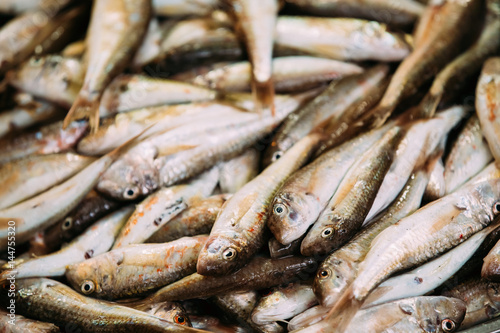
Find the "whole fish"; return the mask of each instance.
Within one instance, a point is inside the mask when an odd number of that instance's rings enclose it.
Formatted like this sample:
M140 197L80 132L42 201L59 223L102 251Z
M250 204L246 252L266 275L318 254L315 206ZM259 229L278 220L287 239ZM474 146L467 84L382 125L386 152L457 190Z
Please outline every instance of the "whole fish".
M306 90L320 85L325 82L340 79L345 76L360 74L364 69L354 64L346 63L330 59L306 56L291 56L289 57L278 57L273 59L272 64L272 72L273 80L276 92L287 93ZM250 90L251 84L251 66L249 62L238 62L236 63L216 68L202 75L196 76L192 81L192 83L213 89L225 91L246 91Z
M276 288L269 294L261 298L253 310L251 318L253 322L260 325L275 321L280 321L288 319L300 313L317 304L317 300L309 284L300 282L295 282L283 287Z
M193 328L173 324L168 321L143 312L123 306L82 296L65 285L57 281L44 278L32 278L16 280L16 310L20 313L36 319L49 321L61 326L76 329L80 329L86 332L204 332Z
M444 176L446 189L446 193L451 193L461 185L478 173L488 165L493 158L487 143L483 136L483 132L477 115L472 115L460 133L453 145L446 159L445 165Z
M99 103L105 88L116 75L120 73L132 58L146 32L152 10L150 0L130 1L108 0L99 0L94 3L86 41L86 72L81 90L64 120L64 127L68 126L73 120L88 118L90 127L93 132L99 128Z
M112 250L79 263L71 265L66 269L66 276L71 285L77 290L83 294L105 299L116 299L133 296L139 296L163 286L167 285L196 271L196 261L200 250L207 239L206 235L182 238L172 242L160 244L138 244Z
M84 156L71 153L63 154L39 155L30 156L7 163L0 166L0 182L4 185L0 190L0 209L6 208L30 198L64 181L75 174L95 160L94 158Z
M499 128L497 117L500 113L500 103L498 102L500 98L500 57L489 58L484 64L476 89L476 109L479 120L483 129L483 133L488 143L491 152L497 163L500 159Z
M13 314L12 317L16 319L13 322L9 313L2 309L0 312L0 327L2 327L0 331L2 333L22 333L26 332L39 333L56 333L60 332L59 328L54 324L36 320L26 318L18 314Z
M258 174L259 168L259 155L257 150L253 149L248 149L246 152L222 164L220 168L219 186L223 193L235 193Z
M352 17L380 21L392 26L410 26L424 13L425 6L414 0L405 0L396 2L389 0L363 0L359 1L345 0L286 0L286 4L290 4L306 13L322 16L338 17Z
M62 129L62 121L40 127L40 128L9 139L5 138L0 140L0 164L31 155L40 155L60 153L68 150L74 146L87 130L87 124L82 122L74 122L65 129Z
M113 249L133 244L139 244L144 242L164 225L194 202L207 197L212 193L217 184L219 175L218 166L196 177L186 184L163 188L149 196L137 206L134 212L116 239Z
M344 118L348 118L353 120L360 116L359 111L355 106L366 101L367 95L376 94L374 90L383 85L389 69L387 65L379 65L370 69L359 75L332 82L324 91L297 111L287 117L275 135L268 149L266 150L264 158L264 164L267 165L277 160L295 143L325 121L332 122Z
M196 0L192 1L174 0L152 0L153 11L158 15L163 16L177 16L196 15L203 16L210 13L214 9L219 5L220 0Z
M337 249L351 239L361 226L373 203L386 174L392 162L395 151L405 132L402 128L396 126L391 129L354 163L344 177L337 190L304 239L301 244L301 254L307 256L325 254L333 250Z
M272 258L279 258L288 256L300 253L300 246L302 238L296 240L287 245L282 244L274 237L269 240L268 244L270 256Z
M162 243L172 241L185 236L193 236L203 234L209 234L213 224L214 223L224 204L232 195L226 194L219 194L194 202L187 208L164 225L149 238L145 243Z
M236 17L237 25L241 30L244 40L252 69L252 91L256 101L256 106L257 110L270 108L274 116L274 87L272 74L274 37L275 33L278 10L278 0L262 0L258 2L250 0L230 0L229 2Z
M144 308L140 310L152 315L169 321L175 324L181 325L183 326L192 327L191 322L183 307L179 303L173 302L161 302L156 304L152 304L149 308Z
M303 138L296 144L278 161L269 166L255 178L244 186L227 201L217 218L212 228L209 239L200 253L197 266L197 272L203 275L226 275L244 266L265 242L265 227L272 199L279 188L290 175L304 164L322 137L319 135L310 135Z
M389 32L386 25L379 22L348 18L320 18L300 16L280 16L277 21L275 43L280 46L284 46L302 51L312 55L346 61L380 60L384 62L399 61L405 58L411 52L411 47L407 41L409 37L405 34Z
M116 212L109 215L100 220L90 227L82 234L62 249L47 255L38 257L24 262L0 274L0 280L4 280L13 276L17 278L38 277L63 276L66 271L67 266L82 262L100 254L104 253L110 249L119 231L133 211L133 207L125 207Z
M385 229L419 208L424 191L429 177L428 171L424 169L420 169L413 173L406 185L395 201L383 214L380 218L370 224L351 240L350 242L328 256L319 267L313 286L315 294L321 304L325 306L333 306L338 301L340 297L357 276L359 266L370 249L370 245L377 235Z

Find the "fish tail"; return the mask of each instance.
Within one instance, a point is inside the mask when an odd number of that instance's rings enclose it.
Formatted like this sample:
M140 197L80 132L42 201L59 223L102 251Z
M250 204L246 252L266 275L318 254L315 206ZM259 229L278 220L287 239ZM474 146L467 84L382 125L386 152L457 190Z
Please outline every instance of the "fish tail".
M266 109L271 109L271 114L275 117L275 112L274 97L275 93L272 79L271 78L264 82L259 82L253 78L252 83L252 91L255 99L256 107L259 112Z
M422 100L414 111L412 116L416 119L427 119L433 117L441 100L441 95L437 95L428 93Z
M334 332L345 332L350 322L362 305L364 301L360 301L355 298L352 285L350 285L343 294L339 300L335 305L328 313L326 319L330 322L334 323L335 328Z
M99 112L99 100L90 100L86 98L79 95L68 112L64 120L63 124L63 128L67 128L71 122L84 118L89 120L90 129L92 133L96 133L99 127L99 119L100 121Z

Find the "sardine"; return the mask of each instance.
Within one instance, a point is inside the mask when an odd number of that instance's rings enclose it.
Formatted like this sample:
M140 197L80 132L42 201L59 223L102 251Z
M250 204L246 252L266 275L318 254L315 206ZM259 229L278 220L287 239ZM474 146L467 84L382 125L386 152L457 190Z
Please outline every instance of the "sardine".
M278 161L269 166L255 178L244 186L227 201L212 228L209 239L200 253L197 266L197 272L203 275L226 275L244 266L264 243L265 227L272 199L279 188L293 172L306 162L311 152L321 139L321 135L310 135L303 138L296 144Z
M256 149L248 149L246 152L222 164L220 168L219 186L223 193L235 193L256 176L258 175L259 167L259 155Z
M2 309L0 311L0 321L1 333L23 333L27 332L36 333L59 333L60 329L54 324L36 320L26 318L18 314L11 314ZM16 318L13 322L11 318Z
M152 9L150 0L130 1L106 1L98 0L94 4L86 41L86 72L82 88L63 122L65 128L74 120L88 117L90 129L94 132L99 128L99 103L105 88L116 75L120 73L131 59L146 32Z

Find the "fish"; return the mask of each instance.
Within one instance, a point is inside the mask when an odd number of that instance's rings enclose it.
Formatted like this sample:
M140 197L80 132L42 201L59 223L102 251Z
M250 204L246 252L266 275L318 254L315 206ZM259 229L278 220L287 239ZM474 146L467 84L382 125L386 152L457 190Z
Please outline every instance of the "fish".
M171 242L158 244L138 244L117 248L88 259L82 262L69 265L66 271L66 277L73 288L85 295L110 300L137 296L141 296L196 272L196 261L200 250L207 239L206 235L191 237L185 237Z
M290 56L288 57L277 57L272 60L272 73L274 88L277 93L290 93L302 91L316 87L326 82L333 80L338 80L347 76L359 74L363 72L363 68L354 64L323 58L307 56ZM194 84L221 91L249 91L251 87L251 64L246 61L234 63L213 69L204 74L195 76L190 82Z
M106 252L110 249L119 231L133 211L133 207L127 206L99 220L78 237L66 246L60 250L44 256L40 256L13 266L9 270L5 271L0 274L0 281L13 277L17 278L40 277L49 277L64 276L67 266L79 263Z
M271 258L279 258L297 254L301 253L300 252L300 246L302 238L296 240L287 245L281 244L277 239L273 237L273 238L269 239L268 244L269 252Z
M169 17L174 16L179 16L194 15L203 16L208 14L219 5L220 0L208 0L182 1L176 0L177 1L167 0L152 0L153 11L160 16L167 16Z
M162 40L169 25L169 23L164 23L160 24L159 19L155 16L151 16L148 27L145 35L142 41L131 62L132 62L131 67L138 70L147 65L156 59L159 55L161 50L160 46Z
M292 5L296 8L305 13L322 16L337 17L351 17L378 21L386 23L391 26L402 27L407 27L411 25L420 18L424 11L425 6L417 1L407 0L396 2L389 0L352 1L346 0L332 0L322 1L318 0L314 1L306 0L286 0L286 3Z
M204 275L226 275L240 268L249 262L251 258L265 242L265 228L272 199L279 188L289 176L306 162L311 152L321 139L321 135L310 135L303 138L296 144L278 161L269 166L256 177L245 185L225 203L212 228L209 238L200 253L197 266L197 273Z
M476 89L476 98L475 102L476 110L483 132L491 152L497 164L500 159L500 147L498 139L498 122L496 119L500 109L499 97L500 85L500 57L492 57L485 61Z
M331 308L319 305L315 305L317 306L312 307L297 315L288 321L287 327L288 331L293 331L301 329L312 325L322 320L327 314L330 309Z
M259 155L257 150L250 148L242 154L222 164L220 168L219 187L223 193L235 193L250 181L258 175L259 167Z
M116 239L113 249L133 244L138 244L142 243L150 237L164 225L194 202L200 199L210 196L217 184L219 175L218 166L198 176L185 184L163 188L149 196L138 205L130 218ZM134 196L134 189L130 189L130 195Z
M80 329L86 332L203 332L203 331L181 325L173 324L168 321L140 311L123 306L83 296L74 291L69 287L57 281L45 278L16 279L16 290L15 294L16 304L16 311L35 319L49 321L69 329ZM92 320L97 318L98 313L98 320Z
M445 183L445 192L450 193L457 189L461 185L477 174L489 164L493 158L487 143L484 137L480 122L476 114L473 114L460 132L447 157L445 163L444 177Z
M432 158L435 160L433 169L432 169L424 196L427 201L431 201L436 200L440 198L446 194L446 188L444 176L444 167L443 163L442 158L444 152L443 149L439 149Z
M281 15L277 19L275 41L276 45L283 46L305 52L310 55L329 58L342 61L357 61L372 60L386 62L401 61L410 54L412 47L409 41L410 37L402 33L396 33L390 32L385 24L373 21L349 18L324 18L300 16L289 16Z
M366 152L359 157L350 168L327 205L301 243L301 254L307 256L325 254L337 249L351 239L361 226L373 203L386 174L391 166L396 149L406 132L400 127L394 126Z
M173 302L159 302L161 303L151 305L151 307L146 309L140 309L147 313L160 318L165 319L175 324L181 325L183 326L192 327L191 322L183 307L179 303Z
M313 285L313 290L321 305L328 307L333 307L348 287L356 279L360 264L370 249L370 245L377 235L388 227L396 223L401 219L417 210L420 206L423 194L429 178L428 170L422 168L415 171L412 175L398 197L377 220L373 222L363 229L348 243L328 256L321 264L317 272Z
M25 12L34 10L39 8L43 0L7 0L2 2L0 6L0 12L6 14L20 14Z
M301 138L319 127L326 127L325 123L334 123L344 118L351 119L356 119L364 109L357 109L358 105L366 102L367 96L373 94L377 87L384 86L384 80L387 76L389 69L387 65L379 65L367 70L361 74L330 83L326 89L312 100L298 110L287 117L273 138L264 155L264 165L268 165L280 158L289 148ZM326 130L325 128L324 133L330 133L332 129Z
M132 1L100 1L95 2L92 11L91 18L86 40L86 50L85 57L86 69L83 84L63 123L65 129L72 121L88 117L90 130L95 133L99 126L99 103L104 90L111 80L124 69L132 58L147 30L148 25L152 10L150 0Z
M6 208L12 206L32 197L66 180L93 162L95 158L79 155L72 153L64 153L60 154L36 155L27 157L6 163L0 166L0 182L4 185L0 190L0 209Z
M267 295L263 296L253 310L251 317L253 322L261 325L276 321L283 321L292 317L300 313L317 304L317 300L312 290L312 286L304 282L295 282L282 287L275 288Z
M270 109L273 115L275 113L274 100L275 91L272 74L274 37L277 25L277 16L279 8L278 0L262 0L257 2L250 0L230 0L229 3L236 19L236 26L241 32L251 65L252 81L252 90L255 100L257 110Z
M1 333L21 333L25 332L40 333L56 333L60 332L59 328L54 324L27 318L18 314L12 315L16 320L12 321L9 313L2 309L0 312L0 325L2 328Z
M164 225L149 238L144 242L149 243L162 243L172 241L182 237L199 235L202 234L209 234L213 224L223 205L231 196L231 194L217 194L201 200L195 201L183 211L176 216Z
M499 270L500 264L500 241L498 241L489 252L485 258L484 256L481 272L481 276L487 280L496 281L500 281L499 277L500 273L500 268Z

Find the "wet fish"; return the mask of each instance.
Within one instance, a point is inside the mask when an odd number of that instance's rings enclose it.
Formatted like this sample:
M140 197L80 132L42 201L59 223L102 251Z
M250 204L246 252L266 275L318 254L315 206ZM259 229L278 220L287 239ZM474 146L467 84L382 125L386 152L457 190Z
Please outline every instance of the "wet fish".
M253 179L254 177L258 175L259 167L259 155L257 150L251 148L242 154L222 164L220 168L219 186L223 193L235 193L247 183Z
M290 331L298 330L312 325L320 321L325 318L330 308L325 306L317 305L297 315L290 319L286 328Z
M134 296L140 296L176 281L195 272L196 262L199 252L207 238L206 235L182 238L172 242L159 244L140 244L117 248L79 263L71 265L67 268L66 277L74 289L86 295L92 295L92 297L107 299L116 299Z
M267 168L251 181L244 186L227 201L217 218L212 228L209 239L200 253L197 266L197 272L203 275L226 275L244 266L265 242L265 227L272 199L277 191L290 175L307 161L311 152L321 139L321 135L310 135L303 138L296 144L278 161Z
M88 117L91 130L95 132L99 126L99 105L102 94L110 81L125 68L139 46L142 39L146 32L152 9L150 0L132 1L96 1L93 6L91 19L86 41L86 70L83 85L64 121L65 128L74 120Z
M338 80L346 76L359 74L364 70L357 65L324 58L305 56L291 56L287 57L278 57L273 59L272 64L272 71L273 81L276 92L280 93L288 93L310 89L332 80ZM225 91L246 91L250 90L251 84L251 66L249 62L243 61L216 68L204 74L196 76L191 82L195 84L213 89Z
M110 249L119 231L133 211L133 207L128 206L103 218L87 229L85 232L59 251L43 256L37 257L10 268L10 270L0 273L0 280L4 280L13 276L17 278L62 276L65 274L67 266L79 263L106 252Z
M446 193L451 193L461 185L485 168L493 158L487 143L483 136L483 132L477 115L472 115L460 133L452 147L446 159L444 174L446 189Z
M327 205L305 237L301 244L301 253L306 256L325 254L333 250L337 249L351 239L361 226L373 203L378 191L391 164L397 147L406 132L402 128L394 126L352 165Z
M193 236L203 234L209 234L213 224L223 205L230 197L232 195L226 194L219 194L194 202L187 208L164 225L149 238L145 243L160 243L172 241L185 236Z
M0 190L0 209L12 206L32 197L64 181L78 172L87 166L96 159L71 153L63 154L39 155L30 156L7 163L0 166L0 182L4 185Z
M12 321L9 313L2 309L0 312L0 325L2 328L0 331L2 333L22 333L26 332L39 333L56 333L60 332L59 328L53 324L26 318L18 314L13 314L12 316L16 320Z
M446 194L446 191L444 175L444 167L442 159L443 154L445 150L440 147L431 158L434 163L424 195L425 200L430 201L436 200L440 198Z
M162 16L177 16L196 15L203 16L208 14L219 5L219 0L196 0L192 1L174 0L153 0L152 4L155 14Z
M181 325L183 326L192 327L191 322L183 307L179 303L173 302L159 302L161 303L151 305L151 308L142 309L140 310L152 315L169 321L175 324Z
M498 102L500 98L500 57L490 58L484 63L481 75L478 82L476 92L476 111L485 137L491 152L497 163L500 159L499 130L497 117L500 112L500 103Z
M75 329L80 329L86 332L204 332L193 328L173 324L168 321L134 309L86 297L79 294L60 282L44 278L32 278L16 280L16 309L21 314L28 315L32 318L50 321L58 325Z
M7 14L19 14L39 8L43 0L4 0L0 6L0 12Z
M164 225L168 223L170 220L188 207L194 202L207 197L212 193L217 184L219 175L218 166L196 177L186 184L163 188L148 197L137 206L134 212L116 239L113 249L133 244L141 244L149 238ZM130 189L131 193L128 193L133 196L134 189Z
M410 54L412 48L408 42L409 38L406 34L389 32L386 25L379 22L348 18L319 18L299 16L280 16L277 20L275 42L278 46L284 46L306 52L312 55L346 61L378 60L383 62L400 61Z
M269 250L271 258L279 258L288 256L300 253L300 246L302 238L296 240L287 245L282 244L275 238L271 238L268 243Z
M397 222L402 218L409 215L420 207L421 200L429 177L428 171L424 169L420 169L412 174L405 187L391 206L385 211L381 217L369 225L353 238L350 242L328 256L319 267L313 286L315 294L322 305L331 307L337 302L342 294L355 279L357 275L360 263L363 261L370 248L372 242L380 232Z
M166 28L168 25L168 23L162 23L161 26L158 19L156 16L152 16L149 23L146 33L140 45L133 58L131 67L135 69L139 69L145 66L151 62L159 56L161 50L160 45L165 33Z
M484 261L481 272L482 277L492 281L500 281L500 242L499 240L484 259Z

